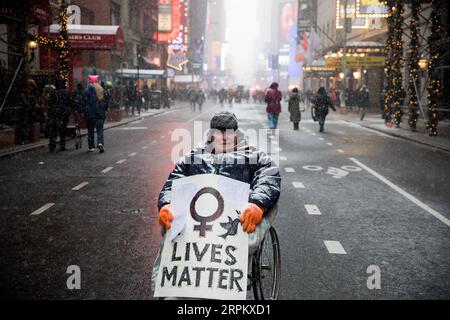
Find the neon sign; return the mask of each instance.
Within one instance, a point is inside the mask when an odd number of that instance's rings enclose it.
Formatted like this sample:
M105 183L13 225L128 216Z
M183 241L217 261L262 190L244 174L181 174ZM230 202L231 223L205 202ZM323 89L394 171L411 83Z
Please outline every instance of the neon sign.
M168 42L175 39L179 36L179 32L181 23L181 15L180 0L159 0L159 8L158 21L159 19L158 27L159 31L154 34L153 38L159 42ZM171 7L171 19L170 14L167 9ZM160 31L165 31L169 31L168 33ZM171 25L170 30L169 27L170 23Z

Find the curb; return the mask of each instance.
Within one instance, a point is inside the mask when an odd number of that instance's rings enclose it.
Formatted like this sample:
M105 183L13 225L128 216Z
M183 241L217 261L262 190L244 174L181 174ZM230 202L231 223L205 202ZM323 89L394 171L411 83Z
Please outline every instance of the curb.
M450 148L438 145L434 145L429 143L418 140L408 137L403 136L398 134L389 132L376 128L366 125L362 124L349 120L343 120L350 123L354 123L359 125L362 127L377 131L378 132L385 134L390 135L394 137L402 139L419 144L437 149L445 152L449 152L450 154Z
M45 147L49 144L46 142L42 143L22 148L21 148L17 150L7 151L3 153L0 150L0 158L2 158L14 155L19 153L28 151L44 147ZM137 121L141 118L131 119L124 122L115 124L104 128L104 131L113 128L125 125L135 121ZM156 113L145 116L140 116L144 118L147 118L152 117L166 112L167 111L162 111L157 113ZM87 136L87 133L82 133L81 137ZM71 138L67 139L66 137L66 141L70 141L74 139Z

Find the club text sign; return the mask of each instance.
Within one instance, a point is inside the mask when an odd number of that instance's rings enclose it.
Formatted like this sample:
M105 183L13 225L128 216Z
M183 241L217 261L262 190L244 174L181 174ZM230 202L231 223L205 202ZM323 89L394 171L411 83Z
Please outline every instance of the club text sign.
M240 213L247 203L249 191L249 185L232 179L215 175L199 175L175 180L172 186L172 208L175 216L170 231L166 233L165 243L161 255L161 262L158 275L155 293L155 297L189 297L213 299L246 299L248 256L248 235L243 230L239 220Z

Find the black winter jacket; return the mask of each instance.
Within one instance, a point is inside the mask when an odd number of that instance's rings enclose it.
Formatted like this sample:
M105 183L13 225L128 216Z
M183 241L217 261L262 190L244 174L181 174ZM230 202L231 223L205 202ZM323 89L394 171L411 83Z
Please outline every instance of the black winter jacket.
M215 154L208 143L193 150L178 161L163 187L159 197L158 208L160 209L165 205L171 203L171 188L173 180L189 176L204 174L216 174L244 182L250 184L250 189L249 202L256 204L261 207L265 208L266 213L278 200L280 195L281 179L278 167L274 165L270 157L265 153L251 148L241 141L234 152L223 153Z

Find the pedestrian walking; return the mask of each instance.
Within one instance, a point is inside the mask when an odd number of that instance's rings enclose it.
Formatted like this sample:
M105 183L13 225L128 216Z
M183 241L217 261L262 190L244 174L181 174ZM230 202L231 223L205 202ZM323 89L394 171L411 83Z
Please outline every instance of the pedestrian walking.
M142 94L144 101L144 109L147 111L149 107L150 93L150 89L147 84L146 82L143 86L142 90Z
M95 152L95 130L97 134L97 147L100 151L100 153L104 153L104 131L103 127L106 115L105 103L102 102L105 100L103 88L97 83L95 84L90 83L88 86L86 94L86 98L84 114L87 123L88 131L88 142L89 152Z
M135 86L133 80L130 80L128 84L125 89L126 101L126 113L129 114L129 113L130 107L132 111L132 115L134 115L134 111L137 97L136 87Z
M67 92L65 81L59 78L56 82L56 87L50 87L49 99L48 102L48 115L49 137L49 151L54 153L57 143L57 139L59 135L59 145L61 151L66 151L65 143L66 135L66 129L69 119L71 101L70 100L68 90Z
M278 88L278 83L273 82L270 86L265 96L265 100L267 104L266 111L268 115L269 129L277 129L279 114L281 111L281 105L282 95Z
M191 88L189 91L188 96L190 102L191 108L194 111L192 112L196 112L197 94L195 88Z
M301 112L303 112L306 110L300 108L300 104L301 100L297 88L292 89L292 94L289 99L288 105L288 109L290 113L290 121L293 122L293 129L297 131L298 129L299 131L299 123L301 120Z
M199 107L199 111L202 112L202 107L206 100L206 97L202 89L199 89L197 93L197 101L196 101Z
M363 121L365 116L366 111L369 106L369 91L365 84L363 85L358 92L357 96L358 106L360 109L361 114L360 121Z
M333 104L324 87L320 87L316 95L311 98L313 105L311 109L312 116L314 121L318 121L320 126L319 132L324 132L324 128L325 120L330 108L336 111L336 109Z

